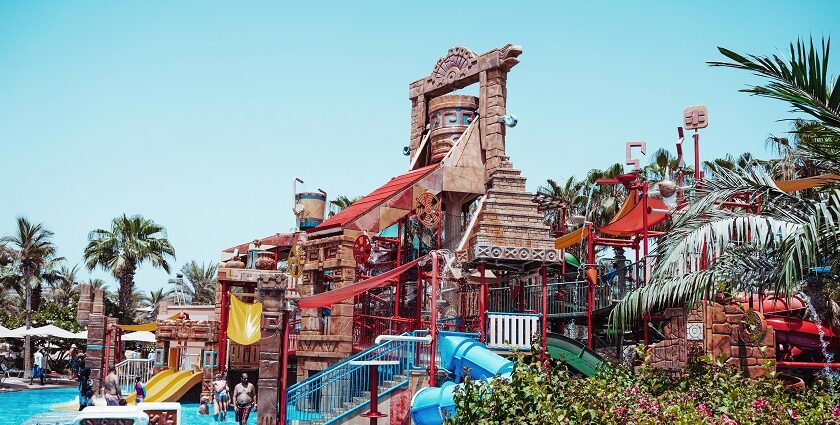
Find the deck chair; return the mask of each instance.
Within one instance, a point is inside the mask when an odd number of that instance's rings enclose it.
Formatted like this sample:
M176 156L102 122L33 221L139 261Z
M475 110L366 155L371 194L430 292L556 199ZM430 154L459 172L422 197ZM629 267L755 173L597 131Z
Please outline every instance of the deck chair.
M0 382L11 377L23 378L24 372L12 366L8 366L8 365L4 363L0 363L0 371L2 379L0 379Z

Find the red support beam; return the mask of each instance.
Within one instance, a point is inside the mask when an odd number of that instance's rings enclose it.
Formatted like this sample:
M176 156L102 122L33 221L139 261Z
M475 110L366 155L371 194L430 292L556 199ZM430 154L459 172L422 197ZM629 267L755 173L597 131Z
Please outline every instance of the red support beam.
M222 292L220 313L219 346L219 368L220 372L225 372L227 363L227 328L229 317L229 304L230 298L229 284L223 281L221 284L222 286Z
M777 361L774 365L778 368L791 368L814 369L821 369L825 368L832 369L840 369L840 363L811 362L785 361Z
M436 358L438 342L437 340L438 334L438 325L437 327L438 317L437 300L439 293L439 272L438 255L435 250L430 253L432 259L431 296L430 305L431 303L430 332L431 339L430 350L430 370L429 383L432 387L436 386L436 377L437 369Z
M642 215L643 219L643 230L642 234L643 250L643 256L645 260L645 272L643 285L646 285L649 277L649 265L647 256L649 255L648 214L646 213ZM645 346L649 345L649 330L648 330L650 319L650 315L646 312L643 318L643 326L644 328L643 333ZM642 207L644 212L648 212L648 188L647 184L641 184Z
M291 332L289 318L290 311L284 308L282 314L282 318L281 327L282 331L280 345L281 343L281 359L280 380L279 387L280 391L279 408L278 423L281 425L286 425L287 409L288 385L288 373L289 341Z
M595 306L595 282L587 282L587 347L591 350L593 347L593 313ZM595 269L597 274L597 268L595 265L595 247L594 228L592 223L588 223L589 236L587 239L587 269Z
M485 275L486 269L486 262L481 262L478 266L480 277L479 312L479 322L480 342L486 342L487 309L488 295L488 289Z
M542 281L542 312L541 335L541 344L543 357L545 356L547 351L547 332L548 314L547 275L547 270L545 266L540 268L540 273Z

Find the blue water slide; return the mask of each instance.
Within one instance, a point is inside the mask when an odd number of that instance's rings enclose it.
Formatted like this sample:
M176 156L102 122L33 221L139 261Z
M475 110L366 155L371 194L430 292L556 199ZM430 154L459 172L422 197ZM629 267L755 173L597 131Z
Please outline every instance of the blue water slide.
M472 379L488 381L500 376L508 376L512 373L514 363L499 355L492 352L483 344L469 337L457 336L442 336L438 343L438 350L440 357L440 366L454 374L455 382L446 382L440 387L433 387L425 388L417 392L412 400L411 415L415 425L441 425L446 415L455 415L454 394L463 384L455 384L461 382L465 369Z

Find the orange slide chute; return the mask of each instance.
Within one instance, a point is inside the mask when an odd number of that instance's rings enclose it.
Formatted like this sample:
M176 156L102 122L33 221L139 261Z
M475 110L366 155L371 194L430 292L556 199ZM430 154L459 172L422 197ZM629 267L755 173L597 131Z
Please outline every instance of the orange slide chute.
M555 240L554 247L555 245L555 249L562 250L579 243L588 237L588 229L585 227L581 227L581 228L571 232Z
M227 331L227 337L231 340L242 345L250 345L258 342L261 338L260 323L262 312L262 304L257 302L250 304L240 301L236 296L232 296L231 301Z
M614 236L632 236L644 231L644 214L647 214L647 224L649 228L662 222L668 218L668 214L657 212L649 212L644 210L643 203L636 203L630 211L620 218L597 230L603 233ZM647 206L655 210L668 210L670 209L662 200L654 198L648 198L647 202Z

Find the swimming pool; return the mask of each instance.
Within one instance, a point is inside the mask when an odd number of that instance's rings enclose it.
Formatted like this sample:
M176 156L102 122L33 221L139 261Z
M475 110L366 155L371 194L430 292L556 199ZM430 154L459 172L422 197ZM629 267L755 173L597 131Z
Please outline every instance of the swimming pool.
M0 416L0 425L20 425L27 419L37 414L50 411L50 407L59 404L71 402L77 399L78 390L74 388L61 388L59 389L33 390L0 393L0 411L4 412Z
M0 425L20 425L33 416L51 412L51 406L69 403L77 400L77 390L73 388L63 388L59 389L33 390L0 393ZM202 416L198 414L198 404L182 404L182 420L185 425L201 425L219 423L214 421L212 416ZM234 424L234 412L229 410L226 423ZM256 413L252 412L247 424L257 424ZM72 414L63 412L56 412L57 416L66 416Z

